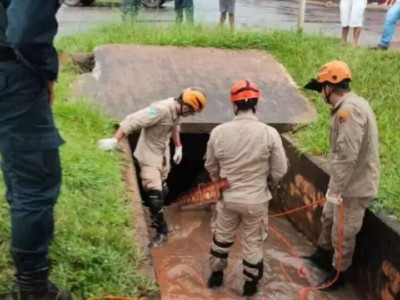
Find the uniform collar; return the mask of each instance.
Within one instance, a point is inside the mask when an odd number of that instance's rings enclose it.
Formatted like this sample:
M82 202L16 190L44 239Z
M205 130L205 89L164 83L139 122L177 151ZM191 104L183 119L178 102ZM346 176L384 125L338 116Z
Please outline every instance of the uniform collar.
M351 92L349 92L345 94L337 104L336 102L336 104L331 110L331 116L335 115L338 110L339 110L342 105L346 100L349 97L354 93Z
M178 114L177 109L175 104L175 100L174 98L170 98L168 99L170 103L169 106L173 119L174 120L175 120L179 117Z
M258 120L258 119L254 113L249 111L250 112L242 112L240 113L236 116L235 116L233 120L235 121L238 120Z

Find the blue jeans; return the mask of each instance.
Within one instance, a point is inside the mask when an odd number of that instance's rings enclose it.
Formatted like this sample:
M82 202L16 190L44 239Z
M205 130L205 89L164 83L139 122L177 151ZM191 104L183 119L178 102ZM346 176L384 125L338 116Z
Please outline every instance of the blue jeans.
M381 38L380 44L387 47L390 45L392 39L395 32L396 27L396 23L399 21L400 17L400 0L397 0L395 4L390 8L386 14L385 19L385 21Z

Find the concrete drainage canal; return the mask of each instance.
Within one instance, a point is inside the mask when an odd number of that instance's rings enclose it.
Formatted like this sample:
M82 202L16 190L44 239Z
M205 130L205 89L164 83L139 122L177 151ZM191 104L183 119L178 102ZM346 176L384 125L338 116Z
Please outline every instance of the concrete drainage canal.
M170 191L166 201L165 213L169 227L169 238L167 243L157 248L151 248L150 254L156 278L160 288L161 299L171 300L230 299L242 299L241 295L244 279L242 273L242 256L241 251L242 241L239 233L229 256L228 268L225 273L224 287L218 290L209 290L206 285L210 270L208 264L208 260L212 236L210 225L216 204L196 204L177 207L175 200L184 193L195 188L201 183L205 183L210 180L204 166L204 157L209 134L205 133L182 133L181 137L184 151L183 159L180 165L176 166L171 162L172 168L167 181ZM304 265L302 260L298 256L309 254L314 249L310 240L296 229L290 221L283 217L277 217L271 216L269 222L269 235L264 252L264 276L261 282L259 294L251 299L299 299L302 288L315 285L327 274L310 264ZM343 289L329 294L310 291L307 296L301 299L366 299L362 294L358 293L350 285ZM276 215L280 208L279 201L273 200L270 205L271 209L270 215ZM134 149L137 139L137 134L129 137L130 149ZM148 213L145 209L146 225L150 225ZM275 195L285 195L284 191L280 190ZM148 227L150 237L155 233ZM310 207L307 211L316 211L315 207ZM141 202L137 197L134 201ZM131 155L131 150L125 155Z
M210 272L208 265L209 250L212 238L210 224L214 209L214 205L193 205L178 209L174 203L181 194L209 180L202 164L209 133L214 126L232 119L232 109L227 97L231 84L237 80L237 73L243 78L257 78L257 84L264 94L257 115L261 121L277 128L282 134L284 144L290 163L290 168L270 204L271 215L305 206L309 207L284 217L269 218L269 237L264 250L264 273L259 294L253 299L342 299L400 300L400 227L397 221L383 212L377 213L367 210L362 230L357 237L357 244L346 287L330 293L310 292L305 297L303 287L313 286L326 275L312 265L302 266L302 261L296 257L313 252L320 230L321 202L326 191L329 178L326 161L320 158L299 153L295 145L285 133L294 125L311 122L317 118L316 111L312 104L302 96L293 80L280 63L267 53L253 50L241 51L224 49L164 46L112 45L96 48L93 53L74 58L84 73L74 83L73 96L91 99L94 105L103 108L114 117L121 120L128 114L148 106L153 101L176 95L183 87L201 86L210 100L204 112L200 115L182 120L184 154L182 164L173 167L168 179L170 190L165 209L170 231L168 242L161 247L153 249L148 247L150 229L146 210L142 208L136 175L132 160L132 151L136 143L137 136L129 136L130 150L128 143L124 145L125 158L129 162L125 177L133 193L134 218L136 222L136 242L142 252L148 255L152 262L149 274L156 274L162 300L240 299L243 283L241 249L241 238L239 234L231 251L223 289L216 291L207 290L206 282Z

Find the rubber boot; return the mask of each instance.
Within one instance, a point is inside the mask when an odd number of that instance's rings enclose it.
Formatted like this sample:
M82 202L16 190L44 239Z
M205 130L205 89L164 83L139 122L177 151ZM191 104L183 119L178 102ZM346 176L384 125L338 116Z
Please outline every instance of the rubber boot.
M16 275L16 282L11 292L5 296L4 300L71 300L72 298L71 294L66 291L60 291L56 285L48 280L48 276L49 272L47 268L40 270L31 272L27 272L21 273Z
M165 221L163 210L163 202L164 204L163 192L158 190L150 190L147 192L148 196L148 204L151 217L152 221L152 227L156 229L156 236L152 240L152 246L157 247L163 244L167 239L168 231L168 227Z
M258 282L252 281L245 281L243 289L243 297L251 296L255 295L258 291Z
M168 239L168 235L163 233L159 233L157 232L155 237L152 240L152 246L154 247L158 247L165 243Z
M156 235L152 240L152 246L154 247L158 247L165 243L168 239L168 227L163 214L159 214L154 218L155 220L154 222L156 231Z
M168 185L166 181L165 180L162 184L162 191L164 199L164 201L167 197L169 193L169 189Z
M218 271L216 272L212 272L208 280L208 287L211 289L215 289L221 287L223 283L223 271Z
M328 272L332 270L332 264L331 251L328 251L318 247L314 253L310 256L302 256L301 258L310 260L316 264L319 267L324 270L328 271Z
M339 275L339 276L335 282L331 285L321 289L319 290L323 291L332 291L337 289L345 285L344 274L344 272L340 272ZM318 283L318 287L322 287L329 284L335 279L337 274L337 270L336 269L332 267L332 269L324 280L319 284Z

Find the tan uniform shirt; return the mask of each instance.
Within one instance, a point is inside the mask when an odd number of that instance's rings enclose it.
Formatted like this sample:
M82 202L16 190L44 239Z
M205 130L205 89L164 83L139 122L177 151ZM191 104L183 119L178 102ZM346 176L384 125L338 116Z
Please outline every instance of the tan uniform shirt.
M140 136L135 150L134 155L139 162L143 164L160 168L169 161L169 142L171 137L172 131L180 131L180 118L177 114L174 98L170 98L165 100L159 101L152 104L148 107L132 114L126 117L120 124L121 130L126 134L139 130L141 130Z
M231 187L223 192L223 197L226 202L255 204L269 201L272 197L267 185L267 177L270 173L274 181L279 181L287 171L287 160L280 136L275 129L259 121L254 114L250 113L243 113L237 116L231 121L217 126L211 133L207 148L206 159L205 166L213 180L220 178L227 178Z
M330 164L331 176L329 185L329 189L333 192L339 193L345 197L376 197L378 190L380 162L379 161L379 153L378 130L374 113L366 100L352 93L347 93L332 111L331 123L330 146Z

